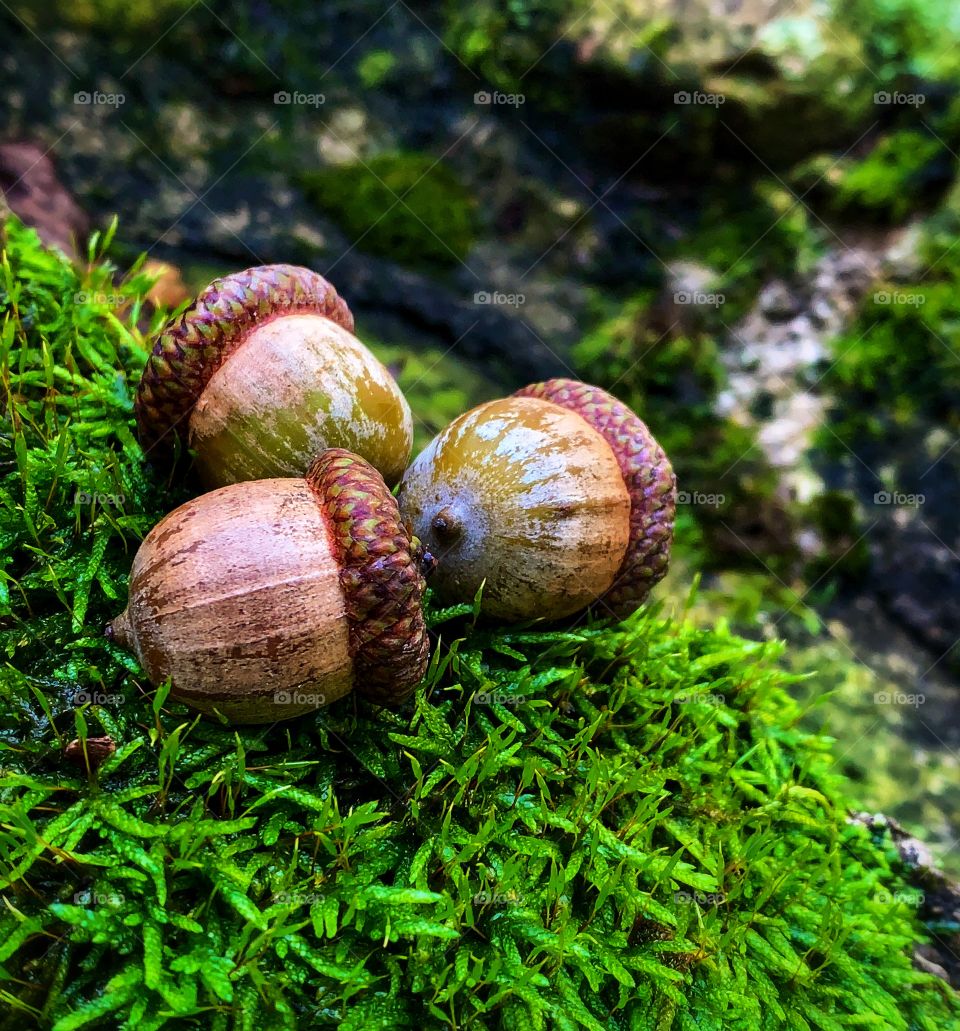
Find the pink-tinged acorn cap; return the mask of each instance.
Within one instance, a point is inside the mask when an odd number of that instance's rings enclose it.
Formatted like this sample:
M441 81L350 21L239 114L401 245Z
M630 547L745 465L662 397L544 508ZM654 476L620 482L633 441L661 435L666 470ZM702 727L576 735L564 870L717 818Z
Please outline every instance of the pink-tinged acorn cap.
M520 389L515 395L541 398L578 413L607 440L617 460L631 499L630 539L624 560L613 584L600 601L620 616L626 616L644 602L652 589L667 573L674 528L676 504L676 479L668 458L643 421L625 405L603 389L571 379L555 378Z
M134 407L141 442L146 452L165 446L172 447L176 435L186 439L189 415L213 375L256 327L275 318L292 314L314 314L326 317L351 333L355 327L353 317L344 301L326 279L307 268L285 264L257 266L212 281L184 312L170 320L161 333L144 368Z
M372 702L392 706L403 703L423 677L429 660L430 644L422 608L424 582L420 572L418 545L403 526L397 504L379 473L363 459L342 449L328 449L316 457L305 477L327 520L329 532L338 553L341 583L348 618L355 691Z

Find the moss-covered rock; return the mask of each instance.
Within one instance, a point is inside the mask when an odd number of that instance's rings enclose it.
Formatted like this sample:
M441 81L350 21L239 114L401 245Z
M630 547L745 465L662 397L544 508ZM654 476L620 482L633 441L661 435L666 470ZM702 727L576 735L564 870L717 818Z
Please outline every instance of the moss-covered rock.
M469 191L447 164L429 155L410 153L388 153L307 173L301 179L307 194L326 215L339 223L355 245L362 249L415 267L440 268L455 266L465 258L474 241L478 223L474 202Z
M791 179L795 188L832 216L850 222L856 220L894 224L901 222L914 212L933 201L953 175L953 158L943 141L930 133L913 129L903 129L879 138L865 156L837 158L833 155L819 155L804 161L792 171Z

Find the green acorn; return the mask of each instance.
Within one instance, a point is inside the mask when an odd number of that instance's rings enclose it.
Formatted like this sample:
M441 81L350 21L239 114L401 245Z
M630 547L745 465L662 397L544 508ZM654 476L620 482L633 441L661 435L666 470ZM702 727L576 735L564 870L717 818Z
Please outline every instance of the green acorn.
M606 391L571 380L556 379L527 387L511 397L483 404L455 420L419 454L403 477L397 496L403 518L437 561L430 585L444 603L470 602L483 584L482 607L487 614L504 620L561 619L594 605L600 615L626 616L639 606L667 570L674 520L677 489L670 463L641 420Z
M171 320L159 335L141 378L134 406L143 449L154 456L169 451L178 437L195 451L200 474L208 488L253 479L303 475L314 456L326 447L342 447L368 460L391 485L399 481L412 450L412 414L393 376L353 334L354 318L329 281L307 268L281 264L256 267L218 279L205 288L189 308Z
M363 459L337 448L318 455L304 478L279 478L228 485L188 502L165 517L145 538L132 564L128 608L109 625L107 635L136 655L152 684L171 679L171 697L206 713L220 712L233 723L261 723L293 718L354 692L381 705L401 704L424 675L430 647L422 610L423 583L419 548L401 523L397 505L379 473Z

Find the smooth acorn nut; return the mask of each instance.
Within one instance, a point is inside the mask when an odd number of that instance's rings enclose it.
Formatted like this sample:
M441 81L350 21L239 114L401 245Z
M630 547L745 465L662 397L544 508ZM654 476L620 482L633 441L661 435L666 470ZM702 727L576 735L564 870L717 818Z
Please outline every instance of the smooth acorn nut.
M421 603L424 586L418 565L419 549L400 521L397 505L379 473L359 457L341 449L330 449L319 455L304 478L276 478L229 485L189 501L165 517L144 539L131 567L128 608L109 625L106 635L135 654L153 685L171 679L171 697L206 713L220 712L233 723L271 722L295 717L332 702L352 691L382 705L400 705L423 676L430 653Z
M676 506L676 478L669 460L642 420L628 407L604 389L571 379L555 378L522 388L515 396L545 399L577 413L604 437L616 457L631 500L629 545L622 564L611 586L601 600L604 607L623 618L638 607L667 572L674 529Z
M303 475L317 453L327 447L345 448L368 460L391 486L398 481L411 457L413 435L411 410L388 369L353 335L354 321L344 301L323 277L303 267L267 264L214 280L182 314L172 319L161 332L144 369L135 402L138 431L146 453L169 453L177 436L195 450L199 474L208 487L265 478Z
M578 612L609 589L624 559L630 535L630 499L614 453L602 436L580 416L547 400L511 397L482 404L455 420L426 447L404 476L398 494L401 516L438 563L429 582L444 603L471 601L483 582L482 609L486 614L509 621L542 617L554 620Z

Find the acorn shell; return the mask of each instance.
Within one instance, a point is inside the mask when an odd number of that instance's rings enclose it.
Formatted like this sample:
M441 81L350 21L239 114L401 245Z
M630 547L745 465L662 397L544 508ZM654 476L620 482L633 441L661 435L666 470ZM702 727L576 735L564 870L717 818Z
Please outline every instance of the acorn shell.
M568 378L555 378L520 389L514 396L543 398L577 413L604 437L618 461L631 501L629 545L622 565L612 586L601 599L604 605L621 617L628 615L644 602L652 589L665 575L668 569L676 512L676 478L668 458L643 421L629 408L603 389Z
M173 434L187 438L187 419L209 380L255 326L288 313L311 312L320 315L353 332L354 317L329 281L307 268L286 264L256 266L212 281L185 311L171 320L160 334L143 371L134 406L140 439L147 453L159 447L173 448Z
M171 697L206 713L220 712L233 723L260 723L292 718L330 703L353 690L383 705L402 703L423 676L430 651L421 606L423 587L414 548L400 521L396 504L378 473L359 457L334 449L319 455L305 478L275 479L233 484L196 498L167 515L147 536L133 561L128 609L111 624L107 634L135 654L154 685L171 678Z

